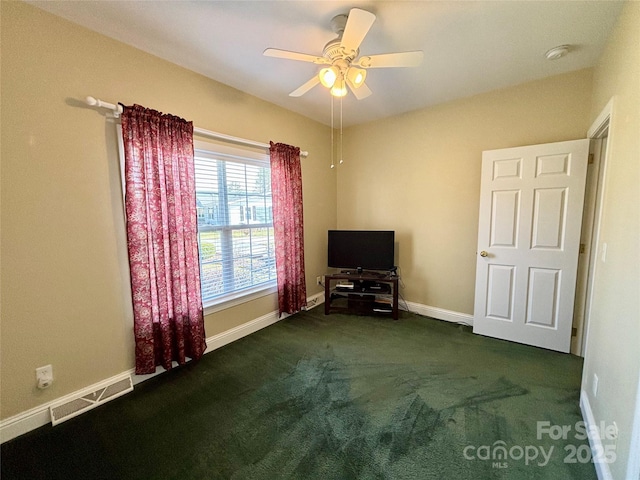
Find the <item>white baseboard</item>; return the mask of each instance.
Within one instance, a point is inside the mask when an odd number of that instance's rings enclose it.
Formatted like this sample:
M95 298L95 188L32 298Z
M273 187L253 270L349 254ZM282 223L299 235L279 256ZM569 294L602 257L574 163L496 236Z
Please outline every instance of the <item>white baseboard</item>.
M0 443L3 443L23 434L47 424L51 422L51 418L50 407L65 403L77 398L94 392L100 389L124 379L129 376L129 372L124 372L69 394L6 419L0 422Z
M290 316L289 314L284 314L280 318L278 312L274 311L253 320L211 337L207 338L207 353L226 345L275 323ZM307 301L307 311L319 304L319 298L324 299L324 293L320 293L308 298Z
M49 411L50 404L46 404L31 409L14 416L8 418L0 422L0 443L3 443L44 425L51 422L50 409Z
M597 424L590 405L587 393L583 390L581 390L580 399L580 406L587 433L592 454L595 458L595 452L604 452L604 447L601 439L598 433ZM614 480L608 463L600 461L594 461L593 464L595 468L597 476L599 480Z
M46 403L16 415L0 421L0 443L3 443L51 422L50 407L97 390L103 386L131 375L134 386L148 379L165 372L162 367L158 367L156 373L145 375L135 375L135 368L130 369L115 376ZM274 311L241 325L206 339L207 347L206 354L241 338L273 324L289 316L288 313L279 318L278 312ZM324 301L324 292L309 297L307 310L315 307Z
M454 323L463 323L472 326L473 324L473 315L452 311L440 308L412 302L400 302L400 309L407 310L425 316Z
M281 317L278 316L278 312L274 311L244 324L208 338L206 339L208 353L214 350L271 325L291 315L285 314ZM317 294L307 299L308 305L307 310L315 307L318 303L318 296L324 298L324 294Z

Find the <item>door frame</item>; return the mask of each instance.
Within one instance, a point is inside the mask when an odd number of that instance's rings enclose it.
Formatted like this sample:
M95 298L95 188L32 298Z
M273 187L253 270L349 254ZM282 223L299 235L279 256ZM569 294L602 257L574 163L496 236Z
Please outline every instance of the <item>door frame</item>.
M575 345L576 349L573 353L582 357L586 356L587 339L589 334L589 318L591 311L592 289L597 267L597 259L601 254L600 235L606 180L608 159L610 155L608 146L610 142L610 124L614 108L614 98L611 98L588 130L587 137L590 141L590 152L593 147L594 154L598 154L598 170L595 182L595 199L590 220L592 227L589 250L589 255L580 258L577 282L585 282L584 294L575 301L574 312L580 310L583 314L573 319L577 329L579 338ZM605 151L602 153L602 145L606 138ZM587 200L585 196L585 209Z

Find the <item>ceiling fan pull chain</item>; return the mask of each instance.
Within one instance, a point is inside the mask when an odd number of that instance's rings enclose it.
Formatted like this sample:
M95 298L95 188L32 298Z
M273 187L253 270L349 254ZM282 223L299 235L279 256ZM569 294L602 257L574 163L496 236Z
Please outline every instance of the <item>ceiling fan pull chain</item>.
M332 95L330 95L331 103L331 155L331 169L335 168L334 161L334 104L334 100Z
M340 155L339 164L343 164L343 107L342 109L343 103L343 97L340 97Z

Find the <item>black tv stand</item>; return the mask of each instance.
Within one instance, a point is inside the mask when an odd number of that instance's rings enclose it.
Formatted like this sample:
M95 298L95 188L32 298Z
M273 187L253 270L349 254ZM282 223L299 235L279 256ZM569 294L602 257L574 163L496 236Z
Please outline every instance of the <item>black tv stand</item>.
M344 273L329 275L325 275L325 315L335 312L352 313L363 315L385 315L390 316L395 320L399 319L398 297L398 277L369 272L363 272L362 274L352 273Z

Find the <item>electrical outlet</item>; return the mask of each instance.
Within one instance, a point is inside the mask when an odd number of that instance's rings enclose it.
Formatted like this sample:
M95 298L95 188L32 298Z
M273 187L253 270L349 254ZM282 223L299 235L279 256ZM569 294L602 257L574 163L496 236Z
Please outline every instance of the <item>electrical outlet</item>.
M593 396L595 397L597 396L598 386L598 377L595 373L593 376L592 388Z
M52 384L53 380L52 365L47 365L42 367L36 368L36 373L37 387L40 389L46 389Z
M322 276L318 276L317 275L316 280L317 285L322 285Z

